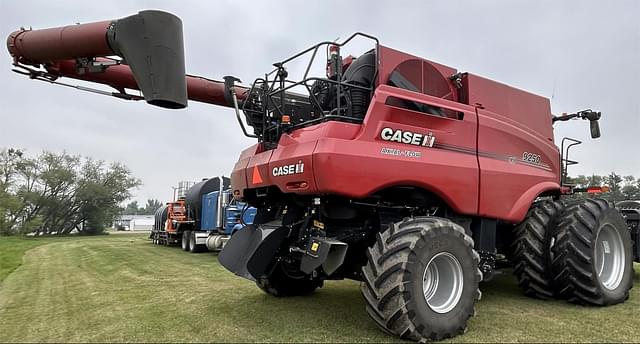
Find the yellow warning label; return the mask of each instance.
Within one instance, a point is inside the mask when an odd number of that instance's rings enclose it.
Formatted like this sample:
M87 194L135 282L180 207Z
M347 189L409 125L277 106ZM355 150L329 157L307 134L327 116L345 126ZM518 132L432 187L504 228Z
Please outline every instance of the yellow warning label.
M325 226L324 227L324 223L320 222L321 221L314 220L313 225L318 228L324 230Z
M311 251L316 252L318 250L319 246L320 245L316 242L313 242L311 246Z

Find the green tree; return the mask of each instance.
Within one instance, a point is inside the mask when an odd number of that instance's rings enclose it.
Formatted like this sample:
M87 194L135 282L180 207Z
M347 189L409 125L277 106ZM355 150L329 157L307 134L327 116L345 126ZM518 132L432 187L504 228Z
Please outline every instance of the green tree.
M621 191L623 178L619 175L614 172L611 172L608 176L604 177L604 181L607 185L610 188L611 192L619 192Z
M22 150L10 148L0 150L0 235L5 235L13 233L20 218L21 209L24 207L24 201L17 194L17 182L19 178L19 167L22 163L24 159Z
M119 211L118 205L130 197L130 190L139 185L140 181L132 177L129 170L121 164L106 165L104 162L65 153L44 152L35 158L28 158L11 149L0 150L0 234L24 234L32 232L36 235L47 234L65 234L74 230L89 234L99 233L108 225Z
M569 182L577 187L582 187L580 188L588 187L589 185L589 179L587 176L583 175L579 175L576 177L569 177Z
M155 211L163 205L163 203L156 199L148 199L146 205L144 209L144 214L147 215L151 215L155 214Z
M621 191L624 199L640 199L640 186L634 176L629 175L623 177L623 183Z
M615 202L625 199L622 193L622 184L623 178L619 175L612 171L609 175L603 177L603 182L608 186L610 191L599 196L610 201Z
M587 178L588 185L586 185L586 187L591 186L602 186L603 182L603 177L599 175L594 174Z
M148 199L144 207L139 206L138 201L132 201L126 204L124 208L120 211L124 215L153 215L157 209L163 205L163 203L156 199Z
M82 178L81 187L78 191L77 198L80 204L78 218L80 224L79 231L89 234L94 234L103 231L105 227L111 223L114 217L118 214L120 209L118 205L130 197L130 189L139 186L140 182L136 179L130 176L129 170L122 164L115 163L106 168L104 162L87 159L82 170Z
M135 200L131 202L126 204L125 208L121 212L125 215L138 215L140 212L140 208L137 201L136 202Z

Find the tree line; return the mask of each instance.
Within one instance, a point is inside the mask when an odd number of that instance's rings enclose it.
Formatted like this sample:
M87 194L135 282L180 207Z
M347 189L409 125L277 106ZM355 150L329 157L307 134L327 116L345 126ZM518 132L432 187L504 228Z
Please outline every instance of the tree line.
M123 215L154 215L156 210L164 204L156 199L148 199L146 205L140 206L137 201L133 201L128 203L122 208L121 213Z
M640 199L640 178L637 178L632 175L623 176L619 175L612 171L609 175L598 175L594 174L590 176L580 175L568 178L568 183L572 184L579 188L600 187L606 186L610 191L597 194L597 197L603 198L615 202L626 200L635 200Z
M67 234L75 230L84 234L98 234L111 225L114 216L121 212L120 204L131 197L131 190L141 184L140 180L133 177L127 167L119 163L107 164L103 161L66 153L43 152L35 157L27 156L22 150L10 148L0 150L0 235L8 235L33 233L37 235L50 234Z

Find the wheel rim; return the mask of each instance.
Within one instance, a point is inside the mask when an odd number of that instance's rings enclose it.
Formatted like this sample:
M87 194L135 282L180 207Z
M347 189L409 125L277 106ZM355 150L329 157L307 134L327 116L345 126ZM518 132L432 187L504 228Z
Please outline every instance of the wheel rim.
M620 284L624 275L625 263L625 253L622 239L616 228L609 224L601 228L596 238L595 255L595 264L599 280L605 288L612 290L616 289Z
M430 308L437 313L446 313L452 310L458 303L461 297L463 288L463 275L462 268L456 257L447 252L441 252L432 257L427 265L423 274L423 291L425 300Z

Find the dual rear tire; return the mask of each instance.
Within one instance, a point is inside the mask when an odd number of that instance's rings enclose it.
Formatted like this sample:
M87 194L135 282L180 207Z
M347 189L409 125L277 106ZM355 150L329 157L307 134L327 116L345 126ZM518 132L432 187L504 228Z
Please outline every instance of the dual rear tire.
M189 244L191 235L191 231L187 230L186 230L182 232L181 243L181 249L184 251L189 251Z
M201 244L197 244L196 233L195 231L185 230L182 235L181 242L181 246L182 250L187 251L191 253L197 253L205 251L206 246Z
M552 269L554 273L554 282L559 296L574 303L589 305L604 306L618 304L628 299L633 282L633 260L631 235L621 214L606 201L599 199L589 199L569 206L558 219L558 232L551 250L552 256Z
M561 298L574 303L599 306L611 305L623 302L627 299L633 282L632 251L632 241L625 222L620 213L605 200L597 199L588 199L576 201L563 202L555 201L544 201L535 205L529 212L525 221L516 228L516 238L514 242L514 272L518 279L519 285L526 295L542 299Z
M535 204L528 212L525 219L515 230L515 238L512 250L513 254L514 272L518 280L518 285L526 296L542 299L553 299L556 295L551 268L551 245L554 240L558 218L565 208L564 204L558 201L543 201Z

